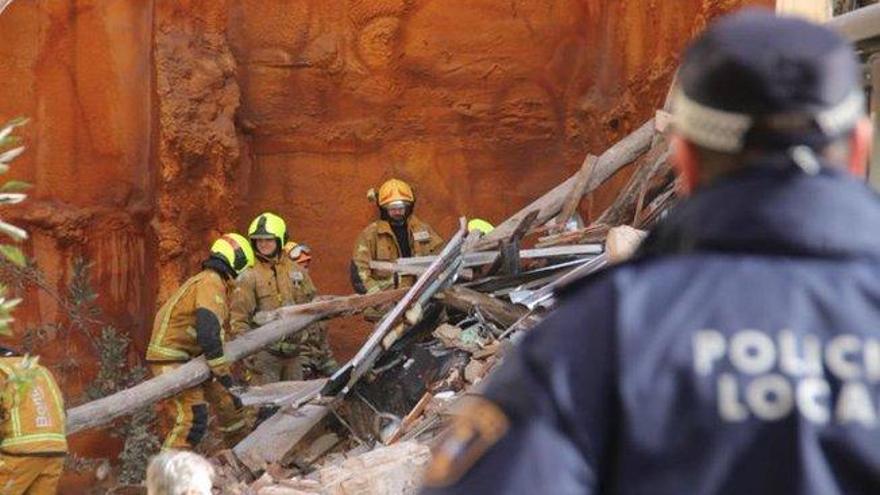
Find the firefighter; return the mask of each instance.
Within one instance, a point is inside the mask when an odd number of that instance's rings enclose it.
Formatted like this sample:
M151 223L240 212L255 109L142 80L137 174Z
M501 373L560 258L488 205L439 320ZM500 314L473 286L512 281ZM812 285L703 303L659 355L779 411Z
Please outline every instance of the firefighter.
M427 473L428 493L493 493L810 494L879 493L880 485L880 201L863 181L872 129L865 113L861 66L852 46L829 28L751 8L722 19L696 39L683 58L673 109L673 158L688 197L653 229L634 257L564 289L557 310L527 336L489 382L483 399L474 402L439 446Z
M380 219L367 226L359 235L355 243L350 269L352 285L355 291L362 294L371 293L394 288L411 286L416 278L410 275L399 277L395 274L380 270L375 270L370 267L370 261L394 261L402 257L422 256L436 254L441 249L444 242L432 227L414 215L415 197L410 185L400 179L390 179L380 187L377 195L372 189L367 197L379 208Z
M146 357L153 375L157 376L172 371L197 356L204 354L212 373L212 379L198 386L186 390L161 404L161 414L169 428L162 449L192 449L203 439L208 427L208 403L213 404L219 419L220 429L228 446L234 446L246 433L244 417L240 401L229 390L236 385L223 349L224 329L228 322L228 294L236 277L254 264L254 255L250 245L242 235L232 233L224 235L212 244L209 258L202 263L202 271L185 281L157 312Z
M11 349L0 347L0 493L7 495L31 494L40 495L54 494L62 473L67 449L65 430L65 414L63 397L51 373L34 358L23 356Z
M258 258L255 266L237 280L231 303L231 331L237 335L256 327L253 318L257 312L274 310L282 306L311 302L315 297L317 290L307 271L289 256L297 248L286 254L283 248L289 242L285 221L279 216L268 211L257 216L250 225L247 236ZM322 375L331 375L338 367L328 343L326 324L317 322L303 333L286 338L267 349L245 359L250 384L262 385L283 380L300 380L304 378L304 370Z

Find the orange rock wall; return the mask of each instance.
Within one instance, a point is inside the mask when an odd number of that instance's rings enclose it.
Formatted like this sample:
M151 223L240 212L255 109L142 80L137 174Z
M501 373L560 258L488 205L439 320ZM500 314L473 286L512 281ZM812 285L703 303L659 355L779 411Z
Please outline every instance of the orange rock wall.
M287 219L292 238L311 244L317 254L312 269L319 288L332 293L350 292L347 274L352 242L361 228L377 216L366 198L367 189L394 175L416 186L417 213L445 235L452 233L460 215L482 217L497 223L577 170L586 154L599 152L650 117L663 100L682 46L714 16L744 2L700 0L503 0L330 0L298 2L283 0L242 0L230 8L229 41L237 62L242 95L239 128L246 136L240 180L244 188L240 226L264 209L275 210ZM363 336L363 328L335 325L333 342L349 353ZM627 179L624 173L596 195L590 212L596 214Z
M0 16L0 120L24 114L33 120L21 131L29 150L15 163L12 175L36 184L28 203L5 215L33 233L25 248L46 275L45 285L63 291L77 255L95 261L93 282L106 320L129 333L141 351L147 340L156 304L197 268L210 239L222 231L245 228L251 217L267 208L286 216L292 237L314 247L313 278L325 293L349 293L348 264L353 239L377 213L365 198L366 190L395 175L416 185L418 214L447 236L461 214L498 222L577 170L586 153L597 153L647 119L662 101L682 47L710 18L744 3L773 3L762 0L18 0ZM68 394L77 394L94 373L89 347L76 337L62 344L41 349L49 364L78 356L78 371L65 382ZM17 315L19 329L65 320L63 308L45 291L31 290ZM352 321L333 327L334 345L342 355L351 355L366 330ZM623 172L584 204L584 214L595 215L627 178Z

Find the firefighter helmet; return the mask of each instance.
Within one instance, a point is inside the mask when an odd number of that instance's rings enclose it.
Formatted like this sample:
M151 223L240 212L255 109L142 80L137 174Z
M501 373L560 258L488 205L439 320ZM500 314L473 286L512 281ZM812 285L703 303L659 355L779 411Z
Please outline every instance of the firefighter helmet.
M240 274L243 270L254 265L255 259L254 252L248 240L239 234L235 233L230 233L222 236L213 243L210 250L211 256L219 258L226 262L235 272L236 274Z
M256 217L249 226L248 235L249 239L273 239L277 240L280 246L286 242L287 238L287 234L286 225L283 219L278 215L268 212L264 212Z
M387 207L396 202L403 202L411 204L415 203L415 197L411 186L402 180L392 178L384 183L379 187L377 202L380 207Z
M475 230L480 232L484 235L488 234L494 230L494 226L487 221L479 218L474 218L467 222L467 228L468 232L475 231Z

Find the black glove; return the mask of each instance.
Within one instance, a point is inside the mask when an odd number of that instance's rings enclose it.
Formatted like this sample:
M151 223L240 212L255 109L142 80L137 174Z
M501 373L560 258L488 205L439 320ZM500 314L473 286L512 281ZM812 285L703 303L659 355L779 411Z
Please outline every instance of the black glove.
M246 390L246 387L238 383L237 382L227 368L225 370L212 368L212 372L215 380L225 388L229 394L236 409L240 409L243 408L243 403L237 394Z

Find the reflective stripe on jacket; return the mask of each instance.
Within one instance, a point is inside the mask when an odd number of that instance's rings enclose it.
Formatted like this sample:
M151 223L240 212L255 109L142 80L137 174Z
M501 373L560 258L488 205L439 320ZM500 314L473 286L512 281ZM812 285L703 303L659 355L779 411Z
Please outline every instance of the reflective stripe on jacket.
M63 397L51 373L44 366L36 365L29 369L23 369L24 357L7 357L0 359L0 387L3 391L2 413L0 451L9 454L25 455L30 454L67 453L67 444L65 432L65 414ZM10 378L24 374L30 375L33 370L32 380L21 390L10 389L15 386Z
M151 339L145 359L152 362L186 361L203 353L197 339L196 326L196 311L199 307L213 312L222 326L228 319L227 296L227 284L215 271L206 269L189 279L162 305L155 317ZM221 341L223 337L221 328Z

